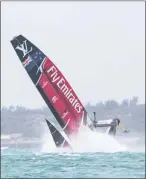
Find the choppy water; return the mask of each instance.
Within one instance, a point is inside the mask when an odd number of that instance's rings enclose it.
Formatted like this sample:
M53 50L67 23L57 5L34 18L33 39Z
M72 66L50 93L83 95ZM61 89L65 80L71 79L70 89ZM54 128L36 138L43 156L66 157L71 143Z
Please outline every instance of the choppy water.
M42 139L42 143L39 148L23 149L6 149L2 150L1 155L1 178L15 178L17 177L22 178L62 178L68 177L73 178L125 178L145 178L145 147L143 139L141 144L139 141L143 138L136 133L136 137L124 136L119 140L121 138L113 138L109 136L93 132L86 130L82 130L79 134L75 141L72 141L73 147L73 151L64 150L57 150L52 139L51 134L45 131Z
M125 178L145 178L145 152L138 153L134 152L120 152L106 153L102 152L86 153L62 153L64 152L56 153L43 153L35 151L35 149L4 149L1 154L2 155L1 162L1 178L14 178L19 177L19 178L23 177L28 178L49 178L54 177L58 178L69 177L73 178L78 177L88 178L91 177L95 178L102 177L102 178L107 177L112 178L116 177Z

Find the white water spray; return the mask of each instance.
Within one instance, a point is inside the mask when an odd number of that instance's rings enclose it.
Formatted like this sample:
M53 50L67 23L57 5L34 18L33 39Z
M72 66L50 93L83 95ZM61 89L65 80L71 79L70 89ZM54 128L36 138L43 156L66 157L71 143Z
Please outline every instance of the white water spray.
M89 128L83 127L82 128L77 137L72 140L72 142L73 150L70 152L82 152L80 153L89 152L120 152L125 151L127 150L126 146L122 145L114 138L106 134L99 133L91 131ZM56 148L53 140L51 135L47 129L42 138L42 145L41 152L69 152L69 150L67 149L60 149Z

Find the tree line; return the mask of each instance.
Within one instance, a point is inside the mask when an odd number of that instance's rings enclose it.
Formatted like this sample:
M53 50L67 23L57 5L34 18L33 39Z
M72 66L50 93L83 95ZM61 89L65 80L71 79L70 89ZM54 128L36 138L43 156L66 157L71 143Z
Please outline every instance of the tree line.
M8 107L1 107L1 132L5 134L16 133L21 133L25 137L40 137L41 133L41 125L43 121L44 123L44 116L52 117L53 116L51 112L47 106L41 108L35 109L29 109L23 106L14 106L12 105ZM118 117L122 120L129 126L131 127L131 126L137 130L143 130L144 132L145 114L145 104L138 104L138 98L139 97L135 96L131 99L126 99L122 100L119 104L117 101L113 100L108 100L104 102L100 101L95 104L96 105L91 105L90 103L86 104L85 107L89 114L92 119L92 117L93 112L96 112L97 120L100 120L110 118Z

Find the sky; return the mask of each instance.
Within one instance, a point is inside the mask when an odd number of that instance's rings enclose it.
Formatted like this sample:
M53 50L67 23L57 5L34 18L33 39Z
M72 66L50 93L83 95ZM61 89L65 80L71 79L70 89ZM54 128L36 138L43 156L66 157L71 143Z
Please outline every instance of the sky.
M25 1L21 2L2 2L1 13L1 61L1 106L20 105L30 108L39 108L46 105L41 96L35 87L24 69L11 45L10 40L15 36L22 34L44 52L60 70L74 89L77 95L84 104L90 103L95 105L97 101L116 100L119 102L126 98L130 99L134 96L139 96L139 103L145 103L145 6L144 2L111 2L86 1L84 2L63 1L49 2L32 2Z

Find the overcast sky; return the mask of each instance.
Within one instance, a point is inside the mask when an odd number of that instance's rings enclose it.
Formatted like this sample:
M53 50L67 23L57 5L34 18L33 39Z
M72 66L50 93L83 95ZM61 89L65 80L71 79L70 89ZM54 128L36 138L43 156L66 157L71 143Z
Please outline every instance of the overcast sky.
M12 47L10 41L13 37L22 34L31 41L45 53L58 67L69 82L79 98L85 105L88 101L94 104L98 101L104 101L110 99L120 101L126 98L130 99L134 96L139 96L139 103L145 103L145 17L145 7L144 2L98 2L71 2L29 2L2 2L1 12L2 16L2 22L1 37L2 37L1 48L1 104L6 106L13 105L21 105L32 108L45 106L45 103L42 99L39 93L29 78Z

